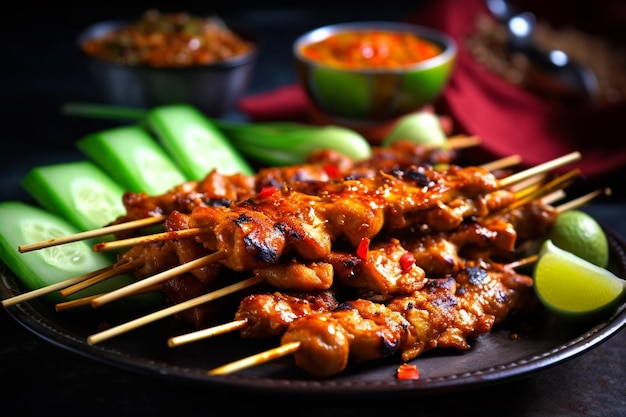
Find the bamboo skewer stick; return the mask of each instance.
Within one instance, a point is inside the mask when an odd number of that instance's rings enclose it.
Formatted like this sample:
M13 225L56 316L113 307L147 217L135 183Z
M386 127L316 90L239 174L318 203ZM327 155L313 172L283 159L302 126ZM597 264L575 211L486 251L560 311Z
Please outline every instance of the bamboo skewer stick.
M511 175L500 180L500 186L505 187L514 184L520 181L541 173L548 171L578 160L581 158L581 153L576 151L535 166Z
M255 276L248 279L200 296L174 305L147 315L138 318L87 337L87 344L93 345L110 338L121 334L157 320L180 312L187 309L194 307L257 284L262 282L264 278L259 276Z
M512 262L506 265L505 266L505 267L513 269L533 263L537 261L539 257L537 254L535 254Z
M144 264L144 260L140 258L136 258L123 263L114 265L113 267L103 272L85 280L68 287L67 287L60 292L61 296L66 297L112 277L117 276L132 270Z
M47 240L19 246L17 250L21 253L41 249L58 245L88 239L118 232L146 226L153 225L162 221L165 220L165 216L155 216L104 227L101 228Z
M206 338L212 337L240 329L247 326L248 320L237 320L219 325L185 334L173 337L168 340L168 347L174 347L193 342Z
M103 294L97 294L88 296L77 299L59 303L55 304L55 310L58 312L81 306L90 305L92 300L98 297ZM161 284L155 284L154 286L148 287L134 295L144 294L144 293L161 291L159 290L163 289Z
M510 191L514 193L517 199L521 198L533 192L538 189L544 184L545 184L548 178L547 175L541 174L543 175L536 175L532 177L525 180L519 182L510 187Z
M299 342L291 342L248 357L213 369L207 372L210 375L223 375L228 374L277 359L277 358L291 354L297 351L302 343Z
M561 205L556 208L559 213L581 207L600 195L610 195L612 191L610 188L605 188L603 189L594 191L577 198Z
M2 305L6 307L44 295L45 295L78 283L97 275L102 274L113 267L109 266L99 270L91 272L53 284L27 292L2 300Z
M143 244L176 239L196 236L201 233L201 228L188 228L190 229L185 229L152 234L151 235L135 237L113 241L96 243L93 248L95 252L99 252L109 250L118 249L123 247L134 246L139 244Z
M570 171L535 189L530 192L525 194L522 198L517 199L512 203L498 211L490 213L486 218L492 218L514 209L520 207L533 201L547 196L551 193L555 192L564 187L580 175L579 169L575 169Z
M546 195L540 199L542 203L549 205L553 203L566 197L566 193L561 189L560 189Z
M118 299L135 293L153 285L167 280L183 273L188 272L203 266L217 261L223 258L226 254L222 251L217 251L210 254L182 264L159 273L126 286L102 295L92 300L92 306L97 307Z
M530 202L531 201L547 196L551 193L567 187L574 180L582 175L579 169L575 169L557 177L538 188L518 199L513 203L511 205L511 209L521 206Z
M448 149L461 149L480 145L481 141L480 137L473 135L467 136L469 135L463 135L459 134L454 136L449 137L446 142ZM435 148L440 145L436 145Z
M520 155L512 155L497 160L486 163L481 165L481 167L489 171L494 171L500 169L506 168L521 163L522 159Z

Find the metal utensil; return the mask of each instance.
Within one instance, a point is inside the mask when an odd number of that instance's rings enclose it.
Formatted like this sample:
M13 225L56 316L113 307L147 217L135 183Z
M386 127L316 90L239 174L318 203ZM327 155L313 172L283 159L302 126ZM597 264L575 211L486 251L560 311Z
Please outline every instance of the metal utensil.
M543 50L537 47L533 39L533 35L536 23L536 18L531 12L520 12L505 0L486 0L487 7L495 18L506 25L508 37L508 47L513 51L523 53L533 65L558 80L569 90L587 99L591 102L596 102L598 97L598 80L591 69L573 60L562 50Z

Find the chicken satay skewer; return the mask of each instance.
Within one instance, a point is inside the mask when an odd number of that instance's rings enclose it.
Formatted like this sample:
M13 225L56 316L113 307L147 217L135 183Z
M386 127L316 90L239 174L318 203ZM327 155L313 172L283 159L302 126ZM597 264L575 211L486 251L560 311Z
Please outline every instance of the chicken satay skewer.
M101 242L94 245L94 250L98 252L117 249L138 244L196 236L202 233L202 228L195 227L184 230L168 231L151 235L118 240L110 242ZM512 183L524 180L529 176L534 176L556 167L570 162L581 156L576 152L543 164L499 180L502 185ZM491 164L493 169L518 161L519 157L513 156L496 161ZM515 177L512 181L508 179Z
M41 289L36 292L29 293L28 295L24 295L23 294L21 298L17 298L13 300L5 300L3 304L7 305L18 302L36 297L41 294L54 291L59 288L64 288L73 284L81 280L74 281L70 281L65 284L59 284L56 286L44 289ZM109 297L114 298L118 296L127 295L131 292L135 290L139 290L141 286L149 286L149 283L143 283L141 284L137 284L137 287L131 287L126 289L124 294L116 293L119 295L109 295ZM107 300L107 298L101 298L105 296L104 294L102 297L98 297L94 300L96 303L99 301ZM565 158L568 162L573 156L571 157ZM550 162L549 166L553 166L555 164ZM174 232L167 232L171 235L176 233ZM92 275L98 275L98 273L93 273ZM561 162L565 159L561 158ZM536 173L532 175L537 175ZM191 234L191 232L187 232Z
M277 292L248 295L241 301L233 321L169 338L168 345L174 347L206 338L213 337L233 331L240 330L242 338L265 338L281 335L292 321L299 317L317 312L332 310L338 306L339 302L336 298L333 290L324 290L312 293L307 292L304 296L299 292L293 294Z
M230 363L208 371L208 375L222 375L258 365L288 354L295 354L297 366L318 377L328 377L345 369L350 357L358 362L402 353L403 360L410 360L424 351L438 346L468 349L467 337L480 335L490 331L493 325L506 316L512 309L521 308L528 302L522 294L532 291L530 277L516 283L510 283L512 276L518 276L507 263L490 271L468 266L460 283L453 278L437 280L447 282L434 285L431 289L397 297L383 304L362 299L344 302L337 310L304 316L295 320L281 337L281 346ZM451 307L459 316L448 323L446 318L452 318L455 314L450 312L448 308L442 309L437 302L441 297L457 300ZM502 291L506 292L517 301L507 302L502 298ZM488 289L471 281L476 280L489 280ZM427 312L428 318L410 313L416 309ZM457 330L456 337L448 338L451 327ZM433 328L424 333L425 319ZM457 293L458 284L466 289ZM465 320L472 316L472 326ZM439 319L447 324L437 325ZM501 306L494 308L493 301Z
M134 326L127 326L123 328L125 332L125 329L130 329L136 327ZM139 323L139 325L142 325L140 324L144 322L140 322L142 321L138 322L136 321L135 323ZM165 314L167 314L166 312ZM167 309L166 310L167 312Z
M133 287L126 288L120 289L125 292L118 292L110 293L101 297L94 299L94 303L98 306L98 302L103 302L114 299L118 297L127 295L134 290L139 290L143 286L148 286L152 283L147 282L145 283L137 283L137 286ZM542 169L552 169L556 165L566 163L576 158L580 155L578 153L574 153L569 155L547 163L542 165ZM536 167L531 169L532 175L536 175L537 173L542 171ZM526 175L513 174L516 175L516 180L521 181ZM45 291L54 291L54 289L42 290ZM507 179L513 177L513 176L504 179L503 181ZM167 277L163 277L163 279L167 279Z
M97 252L116 250L122 248L139 244L190 237L194 237L202 233L202 229L197 227L192 228L172 231L167 231L144 236L133 237L125 239L121 239L112 241L94 243L93 250ZM518 164L521 160L520 155L513 155L480 166L490 171L503 168L512 165Z
M110 294L98 298L93 301L94 306L97 306L97 303L104 302L109 299L113 299L116 297L116 293L118 294L122 294L121 290L122 291L127 291L132 292L135 288L139 289L143 286L147 286L153 283L153 281L160 278L157 274L156 278L147 279L143 280L131 285L124 289L117 290ZM175 232L171 232L172 235L175 235Z

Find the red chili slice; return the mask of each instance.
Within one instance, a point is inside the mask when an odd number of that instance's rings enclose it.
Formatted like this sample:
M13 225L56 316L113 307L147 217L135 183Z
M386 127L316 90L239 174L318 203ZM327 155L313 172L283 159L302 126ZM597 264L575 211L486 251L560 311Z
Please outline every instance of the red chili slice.
M359 244L356 252L358 257L364 260L366 260L369 249L370 239L366 237L363 237L360 242Z
M271 186L267 186L262 188L259 194L262 197L266 197L270 196L276 192L278 191L276 187Z
M415 380L419 379L419 371L416 366L407 364L408 363L403 363L398 367L397 372L397 378L401 380Z
M405 252L400 258L399 262L403 273L408 273L415 263L416 261L412 253L408 252Z

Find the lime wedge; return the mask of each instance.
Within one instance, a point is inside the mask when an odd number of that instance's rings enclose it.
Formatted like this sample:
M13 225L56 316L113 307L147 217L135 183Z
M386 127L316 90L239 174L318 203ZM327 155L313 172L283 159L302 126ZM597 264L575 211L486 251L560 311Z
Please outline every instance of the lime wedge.
M557 246L603 268L607 267L609 259L609 247L607 237L599 223L591 216L583 211L575 210L571 210L560 214L549 232L547 237Z
M583 318L603 312L608 308L615 305L625 292L626 286L626 281L611 272L556 246L551 240L547 240L543 245L539 254L539 258L535 266L534 277L534 286L536 294L544 306L555 313L568 318Z

